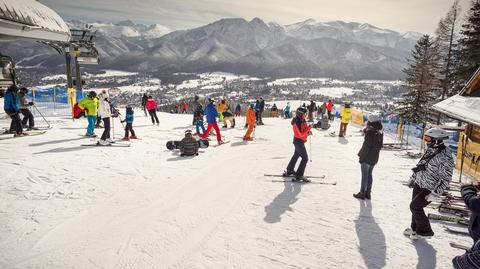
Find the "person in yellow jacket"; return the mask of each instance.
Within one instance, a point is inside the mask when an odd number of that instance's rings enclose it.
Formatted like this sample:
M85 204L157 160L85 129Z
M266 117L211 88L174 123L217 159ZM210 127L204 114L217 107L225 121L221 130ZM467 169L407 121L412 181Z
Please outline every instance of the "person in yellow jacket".
M249 107L246 114L246 121L248 125L248 128L246 133L244 137L243 138L244 141L249 141L253 140L251 136L252 133L254 129L256 121L256 114L254 110L254 105L252 102Z
M341 120L340 126L339 137L343 137L346 135L346 131L348 124L350 120L351 115L351 111L350 104L346 103L348 104L345 104L344 108L341 112L340 114Z
M97 137L94 133L95 125L97 118L97 112L99 104L96 92L94 91L90 91L86 97L81 100L78 104L78 106L82 109L83 109L87 110L86 114L88 122L88 124L86 136L91 137Z
M217 110L219 114L219 122L223 122L223 113L226 109L227 108L226 101L225 99L224 99L220 101L217 106Z

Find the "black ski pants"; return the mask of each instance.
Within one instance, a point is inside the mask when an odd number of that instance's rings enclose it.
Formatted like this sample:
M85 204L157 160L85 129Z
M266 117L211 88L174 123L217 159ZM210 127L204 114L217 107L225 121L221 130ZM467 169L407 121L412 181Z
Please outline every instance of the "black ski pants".
M129 131L133 137L134 135L135 137L135 133L133 129L133 124L131 123L127 123L125 127L125 137L129 137Z
M12 120L10 127L10 131L12 131L16 133L16 134L20 134L23 133L23 129L21 124L21 120L19 114L19 112L15 112L15 113L8 114Z
M287 167L287 171L293 171L295 167L297 161L299 157L301 157L301 161L297 170L296 171L296 175L299 176L303 176L304 174L305 169L308 162L308 155L305 146L305 142L301 141L294 140L293 145L294 143L295 151Z
M22 126L25 126L27 123L28 121L28 126L29 128L33 128L34 126L34 117L31 111L27 108L23 109L20 109L20 111L23 115L24 116L21 123L22 123Z
M104 118L102 119L104 124L104 130L101 137L101 140L107 140L105 139L110 138L110 117L106 118Z
M429 190L422 188L416 184L414 184L412 196L412 200L410 204L410 210L412 214L411 229L419 234L428 234L433 232L431 228L429 220L424 211L424 208L431 203L426 200L426 196L431 193Z
M150 111L149 109L149 113L151 117L152 123L155 124L155 123L159 124L159 121L157 116L156 111L155 109L151 109Z

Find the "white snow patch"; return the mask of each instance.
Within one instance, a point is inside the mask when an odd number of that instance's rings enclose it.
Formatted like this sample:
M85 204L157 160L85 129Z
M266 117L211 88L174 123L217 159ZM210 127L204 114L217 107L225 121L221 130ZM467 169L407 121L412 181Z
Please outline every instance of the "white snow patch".
M325 96L338 98L354 94L355 90L351 88L343 87L324 87L326 88L311 89L309 93L311 95L321 95Z

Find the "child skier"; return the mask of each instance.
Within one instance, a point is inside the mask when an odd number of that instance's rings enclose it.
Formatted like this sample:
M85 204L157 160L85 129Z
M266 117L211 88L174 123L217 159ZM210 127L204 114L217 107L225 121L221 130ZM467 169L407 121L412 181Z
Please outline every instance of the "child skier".
M134 113L134 112L131 106L127 106L126 108L126 112L125 119L120 122L126 122L125 130L125 134L124 138L121 139L124 141L128 141L131 139L137 139L137 138L133 129ZM129 131L131 134L130 138L129 136Z
M159 125L159 121L157 115L156 116L156 111L158 108L158 107L152 96L149 96L145 106L146 106L147 109L151 117L152 123L153 124L155 125L155 121L157 125Z
M255 127L256 119L256 117L254 109L254 103L250 104L248 109L247 110L246 121L248 126L248 130L247 131L243 138L244 141L249 141L253 140L251 136L252 133Z
M404 230L404 235L408 236L412 239L427 238L433 237L434 233L430 225L429 218L425 215L424 208L436 197L441 195L447 188L452 177L454 166L454 160L450 149L444 144L443 139L448 138L446 131L440 128L431 128L425 132L425 138L428 148L416 166L412 169L413 173L410 179L409 186L413 188L412 200L410 204L410 210L412 213L411 227Z
M307 182L311 181L304 177L304 172L308 161L308 157L306 149L304 145L310 134L311 136L311 126L308 125L305 120L305 113L307 113L307 109L302 107L297 109L295 118L291 122L293 128L294 136L293 142L295 149L294 153L283 175L284 176L295 176L295 179L291 181L302 181ZM302 159L298 168L296 172L295 172L294 168L299 157L303 158Z
M96 92L94 91L90 91L87 96L80 101L78 105L80 109L84 109L88 112L86 112L88 123L87 132L85 136L90 137L96 137L95 133L94 135L95 124L97 120L98 101Z
M179 156L194 156L198 155L199 144L198 141L193 138L191 130L187 130L186 132L185 130L185 138L182 139L180 145L180 149L181 155Z
M216 119L219 115L219 114L216 109L214 104L214 100L209 98L209 103L206 107L204 111L204 113L206 116L208 125L207 128L202 137L201 140L206 140L212 128L215 130L218 144L220 145L224 143L224 141L222 141L220 132Z

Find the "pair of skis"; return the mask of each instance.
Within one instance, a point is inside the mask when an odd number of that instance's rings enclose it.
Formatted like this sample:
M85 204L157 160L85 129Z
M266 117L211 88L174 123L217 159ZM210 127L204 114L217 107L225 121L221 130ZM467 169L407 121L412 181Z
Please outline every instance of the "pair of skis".
M325 177L325 175L319 176L303 176L306 178L312 181L308 182L300 181L296 181L292 180L296 177L292 176L287 176L276 174L264 174L264 176L269 177L276 177L285 178L282 180L271 180L271 182L291 182L305 184L312 184L331 185L335 185L338 183L336 182L330 182L318 181L314 179L324 179Z

